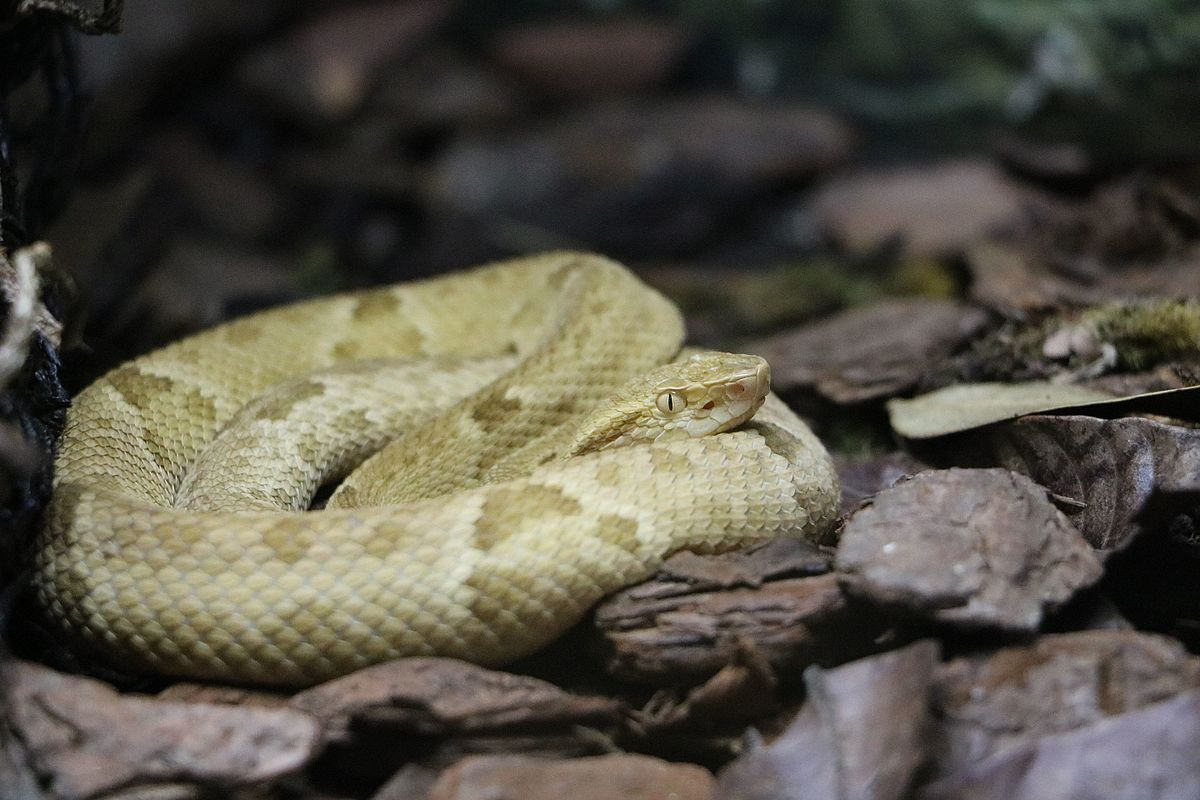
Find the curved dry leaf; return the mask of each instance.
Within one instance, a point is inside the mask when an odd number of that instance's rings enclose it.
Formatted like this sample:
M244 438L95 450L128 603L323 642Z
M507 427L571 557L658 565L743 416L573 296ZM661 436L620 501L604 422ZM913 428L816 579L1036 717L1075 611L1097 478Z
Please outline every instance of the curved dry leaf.
M1118 396L1090 387L1039 382L962 384L945 388L908 400L898 399L889 401L887 405L892 426L901 435L910 439L927 439L961 432L1034 414L1056 414L1071 413L1112 419L1133 413L1152 414L1183 420L1200 421L1200 386L1191 386Z
M831 454L842 486L841 513L848 516L864 501L881 491L894 485L902 479L931 468L910 454L898 451L890 453L861 456L835 453Z
M1027 415L1092 404L1114 399L1111 395L1081 386L1056 384L1045 382L1026 382L1013 384L993 383L962 384L948 387L910 399L893 399L886 404L891 424L898 434L910 439L931 438L964 431Z
M1054 270L1045 263L1045 257L1004 241L991 239L968 246L966 253L966 263L972 277L971 298L1009 317L1022 317L1031 311L1061 307L1065 305L1084 306L1133 298L1174 297L1193 297L1200 279L1200 248L1194 247L1188 252L1158 260L1154 263L1124 264L1121 269L1089 275L1087 279Z
M1032 644L961 656L939 667L932 703L938 723L933 737L933 773L940 776L956 773L1009 748L1024 746L1040 737L1083 727L1102 719L1138 709L1200 686L1200 658L1191 655L1177 639L1129 630L1099 630L1040 636Z
M719 800L805 800L859 798L863 800L898 800L905 795L916 770L925 759L930 728L928 695L939 657L939 645L930 639L893 651L826 670L814 667L805 671L808 700L797 716L771 745L750 750L723 770L719 777L715 797Z
M1051 798L1058 800L1171 800L1200 797L1200 761L1196 757L1196 742L1200 737L1200 689L1194 689L1137 710L1103 719L1084 727L1035 739L992 755L962 771L922 787L916 795L919 800L1040 800Z
M916 257L936 258L959 253L994 231L1009 227L1021 219L1025 200L1021 188L988 158L976 156L903 167L878 168L834 177L815 191L811 206L818 225L853 252L870 252L898 237L907 253Z
M1144 521L1140 516L1155 492L1193 488L1200 479L1200 430L1137 417L1106 420L1088 416L1062 416L1034 415L948 440L938 455L955 463L979 466L1000 466L1025 474L1060 497L1070 498L1080 505L1070 513L1071 520L1094 549L1105 550L1124 547L1142 528L1159 524L1161 520Z
M772 383L777 392L811 388L837 404L853 404L888 397L914 388L930 364L940 361L987 325L987 314L981 310L961 303L923 298L908 298L891 300L848 310L820 321L744 345L746 350L764 356L772 365Z

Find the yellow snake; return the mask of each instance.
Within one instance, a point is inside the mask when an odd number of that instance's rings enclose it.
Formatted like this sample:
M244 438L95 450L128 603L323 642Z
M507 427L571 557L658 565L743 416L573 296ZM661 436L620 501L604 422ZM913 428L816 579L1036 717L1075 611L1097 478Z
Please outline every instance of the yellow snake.
M718 551L774 536L819 536L836 517L838 485L826 453L812 433L768 392L765 362L750 356L679 353L684 330L678 309L615 262L589 254L555 253L503 262L432 280L320 299L260 313L193 336L120 366L80 393L70 411L56 466L55 487L37 547L34 584L39 603L72 640L125 669L178 676L283 685L308 685L393 657L437 654L494 666L537 650L580 619L599 598L649 575L674 550ZM307 510L318 488L341 478L366 458L320 511ZM755 419L728 433L765 401Z

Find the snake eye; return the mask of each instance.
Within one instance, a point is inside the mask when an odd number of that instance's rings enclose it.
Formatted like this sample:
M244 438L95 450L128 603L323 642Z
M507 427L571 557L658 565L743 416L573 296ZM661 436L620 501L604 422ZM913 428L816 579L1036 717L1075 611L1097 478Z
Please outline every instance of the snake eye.
M682 395L675 392L667 391L658 395L656 399L656 405L659 410L666 414L671 414L676 413L686 408L687 404L686 398Z

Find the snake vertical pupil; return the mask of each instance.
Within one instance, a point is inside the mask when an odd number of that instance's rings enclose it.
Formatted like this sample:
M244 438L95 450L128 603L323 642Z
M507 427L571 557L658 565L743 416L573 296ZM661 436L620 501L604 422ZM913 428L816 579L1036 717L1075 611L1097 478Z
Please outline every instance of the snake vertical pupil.
M673 392L665 392L656 397L656 404L659 410L664 413L673 413L686 408L686 400L683 396Z

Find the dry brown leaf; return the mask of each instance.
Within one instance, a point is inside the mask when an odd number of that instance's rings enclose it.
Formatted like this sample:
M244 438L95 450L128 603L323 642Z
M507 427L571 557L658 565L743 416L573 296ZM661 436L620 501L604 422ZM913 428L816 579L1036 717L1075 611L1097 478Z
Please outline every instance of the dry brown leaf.
M832 456L842 489L841 511L844 516L853 511L863 502L882 490L888 488L904 478L930 468L930 466L905 453L897 452L859 457L833 453Z
M1048 734L1079 728L1107 717L1137 709L1200 686L1200 658L1191 656L1177 640L1130 630L1102 630L1043 636L1028 646L1012 647L950 661L939 670L933 695L935 712L939 720L934 739L936 774L943 775L965 769L977 761Z
M1075 507L1067 509L1074 524L1093 547L1102 551L1123 548L1146 526L1139 517L1154 492L1194 488L1200 476L1200 430L1136 417L1106 420L1088 416L1033 416L954 437L939 448L939 459L978 466L1001 466L1025 474L1057 495L1074 501ZM1155 516L1149 524L1164 526L1170 522Z
M915 298L892 300L854 309L794 330L743 345L747 351L761 355L771 363L773 387L778 391L813 388L834 402L848 404L887 397L914 387L932 363L946 356L985 326L988 317L981 309L948 301Z
M811 207L820 225L849 249L860 252L878 248L894 238L901 239L906 251L917 256L937 257L961 253L965 247L995 231L1011 226L1021 218L1022 194L1018 185L983 157L860 173L832 179L816 192Z
M922 787L915 796L920 800L1145 800L1189 800L1200 796L1200 759L1196 759L1196 742L1200 740L1200 689L1193 689L1166 700L1137 710L1103 719L1081 728L1025 742L991 756L962 771Z
M1042 256L1012 244L998 241L985 241L971 246L967 252L967 262L973 277L971 296L978 302L1009 316L1020 318L1032 311L1058 308L1064 305L1087 306L1114 301L1159 297L1193 297L1200 282L1200 248L1194 247L1190 253L1168 257L1159 262L1132 266L1110 271L1094 270L1094 274L1083 275L1052 271L1042 260Z
M849 663L829 671L813 667L804 674L809 698L798 716L772 744L751 751L727 767L719 776L716 798L722 800L899 800L904 797L916 771L925 758L925 746L930 727L928 693L939 650L937 643L925 640L899 650Z

